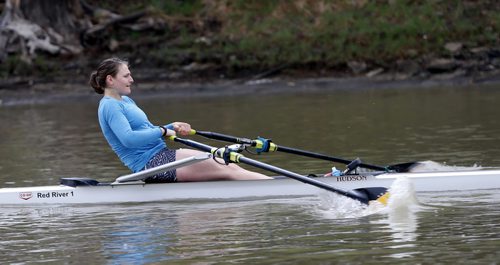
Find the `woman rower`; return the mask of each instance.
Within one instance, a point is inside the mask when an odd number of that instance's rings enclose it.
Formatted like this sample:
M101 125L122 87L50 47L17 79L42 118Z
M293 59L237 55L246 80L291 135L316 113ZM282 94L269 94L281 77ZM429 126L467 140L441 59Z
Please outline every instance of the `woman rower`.
M135 172L169 163L181 159L197 155L200 151L188 149L169 149L163 140L163 136L188 135L191 130L190 124L183 122L174 122L164 126L155 126L150 122L145 114L128 95L131 93L131 86L134 81L128 66L128 62L117 58L110 58L101 62L96 71L91 73L89 83L97 94L104 94L99 104L98 113L99 124L106 139L111 147L123 163L131 170ZM234 164L222 165L210 159L192 165L161 173L145 179L146 183L167 182L186 182L193 181L228 180L272 179L262 174L244 169Z

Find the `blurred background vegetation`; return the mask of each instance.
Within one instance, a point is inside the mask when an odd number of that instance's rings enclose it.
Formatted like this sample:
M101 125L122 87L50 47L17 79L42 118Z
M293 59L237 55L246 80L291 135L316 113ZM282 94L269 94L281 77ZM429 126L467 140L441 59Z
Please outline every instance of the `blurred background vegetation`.
M135 30L130 24L116 24L106 28L99 36L85 41L82 53L71 56L40 54L27 66L16 54L10 55L0 66L1 76L6 77L20 75L50 75L68 69L86 70L105 57L113 55L129 59L135 68L153 68L194 73L198 76L211 77L235 77L252 75L275 70L290 74L311 73L318 75L327 73L350 74L356 73L356 61L362 65L359 71L364 72L378 68L392 69L403 61L413 61L419 64L431 58L467 59L473 49L487 48L490 58L497 58L500 51L500 5L498 1L432 0L339 0L335 1L295 0L177 0L109 1L87 0L89 5L123 15L145 10L147 14L140 19L150 27Z

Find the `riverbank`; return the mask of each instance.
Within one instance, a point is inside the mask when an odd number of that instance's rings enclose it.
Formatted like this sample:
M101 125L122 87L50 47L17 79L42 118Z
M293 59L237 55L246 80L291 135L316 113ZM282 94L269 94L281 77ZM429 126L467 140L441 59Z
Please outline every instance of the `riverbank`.
M340 75L336 73L321 73L323 74L303 72L292 75L275 75L264 78L209 79L200 77L171 79L165 77L160 74L163 70L155 69L143 69L133 73L135 80L133 91L133 97L156 97L160 96L181 98L180 97L204 96L208 97L253 94L263 95L274 93L300 93L341 90L372 89L414 89L436 87L463 87L486 86L500 84L500 70L477 73L473 75L466 75L463 70L459 69L451 73L444 73L421 77L401 78L402 74L396 73L381 74L374 76L360 75L356 76ZM86 76L81 75L69 80L52 80L34 80L30 81L19 79L1 80L2 85L0 91L0 107L31 104L46 104L54 102L72 102L84 100L94 100L101 98L87 84ZM13 85L12 89L8 87L9 83Z
M51 98L79 97L94 93L86 86L88 75L104 57L116 56L129 60L136 83L135 93L165 93L188 94L209 91L214 94L249 93L282 90L299 91L303 86L297 84L331 83L327 86L319 85L322 89L329 87L427 86L432 83L455 85L481 84L498 81L500 73L500 19L497 1L430 1L425 2L403 1L348 1L332 2L298 1L236 2L212 1L126 1L122 3L89 0L76 2L69 8L63 10L68 20L84 28L66 28L58 34L57 21L50 21L53 7L37 1L20 8L29 22L36 28L48 30L34 32L37 38L23 40L24 33L15 35L15 27L2 35L9 46L0 51L0 77L0 97L3 105L15 102L36 102ZM43 40L57 47L49 51L37 46L28 52L26 42L32 43Z

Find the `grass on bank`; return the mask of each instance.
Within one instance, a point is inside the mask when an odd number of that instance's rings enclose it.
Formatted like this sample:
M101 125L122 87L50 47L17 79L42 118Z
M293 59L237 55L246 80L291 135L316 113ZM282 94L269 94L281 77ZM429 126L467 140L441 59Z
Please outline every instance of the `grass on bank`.
M293 1L270 1L266 4L259 5L241 1L246 4L237 5L227 18L220 33L221 38L220 47L214 46L214 50L222 51L226 55L235 55L239 59L228 62L243 67L257 67L261 65L269 66L279 64L318 64L331 67L353 60L362 60L382 63L429 53L440 54L446 53L444 46L447 42L463 42L470 47L499 44L499 5L460 1ZM489 9L495 5L497 10Z
M499 45L500 8L496 1L441 1L395 0L377 1L355 0L327 1L297 0L289 1L281 0L259 1L240 0L224 1L164 1L152 0L143 5L148 5L172 18L188 18L192 23L174 23L169 23L169 29L164 33L165 43L151 50L151 56L156 62L166 65L182 65L193 61L202 63L211 62L233 69L265 69L282 65L309 66L317 66L331 68L344 65L349 61L360 60L383 65L401 59L412 59L426 54L447 55L444 45L449 42L460 42L470 47ZM202 37L208 41L199 41Z

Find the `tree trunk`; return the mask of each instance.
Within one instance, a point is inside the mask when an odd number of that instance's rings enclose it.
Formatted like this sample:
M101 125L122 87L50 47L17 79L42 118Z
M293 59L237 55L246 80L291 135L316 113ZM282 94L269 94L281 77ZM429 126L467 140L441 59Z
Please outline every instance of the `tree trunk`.
M147 19L145 23L131 24L150 14L148 9L123 16L98 7L93 7L82 0L6 0L3 12L0 16L0 64L10 55L19 54L22 60L30 64L38 52L42 52L57 55L61 54L70 55L79 55L85 47L95 45L113 50L117 42L110 38L105 31L113 30L114 25L125 26L130 30L143 30L155 27Z
M48 29L50 28L55 29L66 39L74 38L75 33L82 29L82 27L79 22L84 16L79 0L52 0L48 1L32 0L21 0L21 10L27 19L39 25L43 28Z
M19 53L24 61L31 63L32 59L36 57L36 52L40 51L52 54L79 54L82 50L79 40L78 32L83 30L85 21L79 0L53 0L49 1L31 0L6 0L4 11L0 17L0 61L4 61L8 54Z

